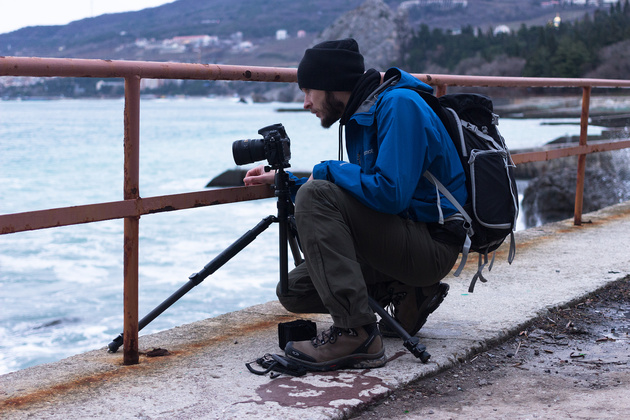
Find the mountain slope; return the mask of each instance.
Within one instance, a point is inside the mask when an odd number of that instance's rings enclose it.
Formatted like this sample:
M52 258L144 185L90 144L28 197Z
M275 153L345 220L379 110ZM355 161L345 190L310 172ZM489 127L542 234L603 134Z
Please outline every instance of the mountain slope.
M365 4L365 0L301 0L178 0L161 6L134 12L111 14L76 21L64 26L45 26L24 28L7 34L0 34L0 55L142 60L244 64L271 65L293 65L308 45L340 16ZM456 30L465 25L484 28L506 25L516 29L523 23L530 25L543 25L560 12L565 20L580 18L592 8L570 6L543 7L542 2L533 0L468 0L465 8L457 6L460 2L445 0L383 0L398 15L399 6L404 5L406 17L412 28L425 24L429 26ZM156 44L166 39L188 35L212 35L235 43L239 40L251 41L256 52L239 50L237 54L230 52L227 42L220 48L197 50L190 48L175 54L155 48L151 50L134 46L138 39L155 40ZM288 42L273 42L276 31L285 29L289 35ZM298 30L305 31L307 37L297 39ZM243 33L241 37L234 37L237 32ZM360 38L362 34L349 34Z
M10 33L0 35L0 55L41 56L68 56L68 51L83 50L85 46L95 46L99 49L133 41L138 38L157 39L165 39L177 36L207 34L225 37L240 31L247 38L273 37L278 29L285 29L291 33L304 29L307 33L319 32L341 14L360 5L363 0L346 0L342 1L326 0L311 1L277 0L262 1L256 0L178 0L165 5L134 12L111 14L76 21L64 26L51 26L29 27Z

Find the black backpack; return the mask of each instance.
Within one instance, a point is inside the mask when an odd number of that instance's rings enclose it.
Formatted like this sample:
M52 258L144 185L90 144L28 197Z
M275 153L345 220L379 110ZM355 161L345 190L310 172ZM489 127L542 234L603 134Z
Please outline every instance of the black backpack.
M495 251L504 241L510 235L510 245L508 261L511 265L515 255L515 247L514 232L519 209L517 188L513 173L514 164L504 140L497 128L499 115L494 114L492 101L488 97L477 94L449 94L438 98L426 92L412 89L419 93L442 121L456 147L466 175L466 185L468 193L468 201L462 205L452 195L430 172L424 174L449 201L458 208L461 215L466 221L465 225L468 231L467 239L462 250L462 260L454 275L460 274L466 262L469 251L479 252L478 269L471 282L469 292L473 292L476 280L487 281L481 273L488 261L488 254ZM488 269L491 270L495 254Z

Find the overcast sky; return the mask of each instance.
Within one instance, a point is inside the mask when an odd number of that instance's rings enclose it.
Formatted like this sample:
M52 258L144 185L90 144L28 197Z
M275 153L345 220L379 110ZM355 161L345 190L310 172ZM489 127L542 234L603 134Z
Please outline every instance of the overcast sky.
M108 13L114 13L126 11L133 11L173 2L175 0L0 0L0 34L10 32L27 26L50 25L63 25L73 21Z

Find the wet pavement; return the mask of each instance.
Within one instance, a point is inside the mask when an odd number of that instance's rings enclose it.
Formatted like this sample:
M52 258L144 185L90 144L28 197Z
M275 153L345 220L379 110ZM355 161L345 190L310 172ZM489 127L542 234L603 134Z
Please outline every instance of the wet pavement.
M277 302L271 302L140 338L140 349L145 352L155 348L167 349L169 354L159 357L142 356L139 365L122 366L122 353L110 354L103 348L59 361L0 376L0 417L11 419L33 418L68 419L108 417L154 419L210 419L255 418L316 419L343 418L366 408L413 381L451 368L519 331L534 318L550 309L569 304L610 283L630 274L630 202L583 215L583 226L575 227L570 220L517 232L517 255L512 265L507 265L505 249L499 251L487 283L477 283L474 294L468 293L468 284L476 268L476 261L470 261L461 277L446 277L451 287L449 295L418 335L432 357L425 365L406 351L399 339L385 339L388 364L379 369L310 373L301 377L252 375L244 365L266 353L282 353L277 344L277 324L298 318L284 311ZM301 317L316 321L320 330L330 325L328 316L305 315Z

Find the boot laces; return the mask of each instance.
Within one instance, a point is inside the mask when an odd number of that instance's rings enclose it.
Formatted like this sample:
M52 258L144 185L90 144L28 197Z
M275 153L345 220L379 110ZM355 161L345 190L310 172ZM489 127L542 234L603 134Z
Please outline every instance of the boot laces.
M356 336L357 332L353 329L344 329L337 327L333 325L327 330L322 331L319 335L312 338L311 342L314 347L317 347L328 343L333 344L337 341L338 337L342 336L344 332L351 336Z
M403 291L397 292L395 293L393 289L389 289L390 303L385 306L384 308L392 317L396 318L397 312L397 308L401 303L407 295L407 292Z

